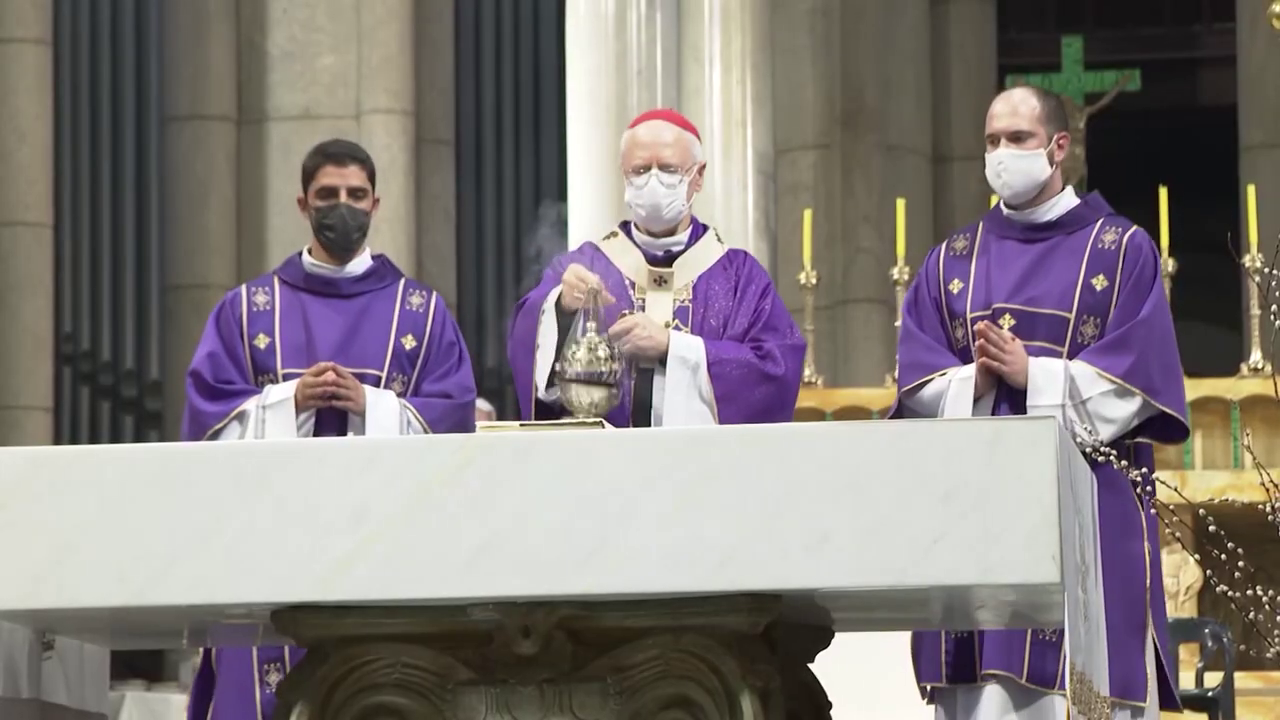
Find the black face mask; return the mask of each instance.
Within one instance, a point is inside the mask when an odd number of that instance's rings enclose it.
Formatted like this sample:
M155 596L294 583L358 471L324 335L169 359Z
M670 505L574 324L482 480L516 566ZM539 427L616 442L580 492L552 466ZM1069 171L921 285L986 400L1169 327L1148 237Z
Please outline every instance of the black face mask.
M338 202L330 204L314 206L310 210L311 226L316 239L327 254L337 261L344 264L353 259L363 245L370 227L371 213L348 203Z

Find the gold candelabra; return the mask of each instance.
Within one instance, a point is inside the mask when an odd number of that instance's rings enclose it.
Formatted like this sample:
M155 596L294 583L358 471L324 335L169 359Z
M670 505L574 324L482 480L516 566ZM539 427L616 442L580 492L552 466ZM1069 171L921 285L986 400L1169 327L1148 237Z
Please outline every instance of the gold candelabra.
M892 282L894 289L896 311L894 324L895 334L895 361L892 373L886 376L885 386L896 386L898 378L898 367L897 344L901 329L904 302L911 275L910 267L900 262L890 268L889 276Z
M815 354L815 295L819 280L819 273L814 269L808 268L801 271L797 278L804 297L804 317L802 331L806 341L806 348L803 367L802 386L822 387L824 378L816 371Z
M1167 299L1171 302L1172 298L1171 291L1174 276L1178 269L1178 265L1175 259L1169 255L1161 259L1161 273L1163 284Z
M1261 337L1261 310L1260 285L1265 264L1261 253L1253 252L1242 257L1241 263L1245 270L1249 281L1248 294L1249 301L1248 308L1250 350L1247 360L1241 364L1240 375L1271 375L1272 365L1264 356Z

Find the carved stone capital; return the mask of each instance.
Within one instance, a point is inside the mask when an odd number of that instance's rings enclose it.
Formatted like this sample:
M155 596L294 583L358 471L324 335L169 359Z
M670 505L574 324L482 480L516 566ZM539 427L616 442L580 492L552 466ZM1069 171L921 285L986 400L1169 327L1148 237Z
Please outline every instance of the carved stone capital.
M830 630L811 626L789 630L777 620L782 602L774 597L743 596L639 603L533 603L441 608L297 608L280 611L272 618L278 629L309 650L280 687L276 720L622 720L823 720L829 717L829 702L806 666L831 637Z

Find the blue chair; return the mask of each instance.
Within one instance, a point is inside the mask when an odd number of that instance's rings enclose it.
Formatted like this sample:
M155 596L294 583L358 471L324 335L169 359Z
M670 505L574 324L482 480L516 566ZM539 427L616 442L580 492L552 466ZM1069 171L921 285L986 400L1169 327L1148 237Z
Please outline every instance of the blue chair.
M1185 710L1205 714L1212 720L1235 720L1234 674L1236 667L1235 645L1228 629L1213 619L1197 617L1193 618L1170 618L1169 628L1176 659L1180 645L1197 644L1200 649L1200 658L1196 667L1194 688L1179 689L1179 697ZM1206 688L1204 682L1207 662L1219 655L1222 659L1223 677L1215 687ZM1176 682L1177 674L1175 669L1174 676Z

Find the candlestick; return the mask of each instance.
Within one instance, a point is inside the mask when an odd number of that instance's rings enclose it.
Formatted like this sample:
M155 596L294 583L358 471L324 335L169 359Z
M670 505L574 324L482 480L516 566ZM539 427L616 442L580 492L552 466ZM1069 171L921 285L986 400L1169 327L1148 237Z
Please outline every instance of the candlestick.
M901 331L903 309L906 291L911 277L911 268L901 261L890 269L889 275L894 288L896 312L894 325L895 331L895 348ZM895 349L895 363L892 373L886 376L886 386L896 386L898 378L898 357Z
M1245 256L1241 262L1247 274L1249 295L1248 313L1250 338L1250 349L1248 357L1240 367L1240 375L1271 375L1273 365L1263 356L1260 321L1261 316L1260 299L1260 284L1265 265L1263 258L1260 254L1254 252Z
M896 218L895 227L896 231L895 240L896 260L898 265L904 265L906 256L906 200L903 196L896 198Z
M1246 208L1247 234L1249 250L1249 255L1254 255L1258 254L1258 226L1256 185L1250 182L1246 187Z
M1161 259L1161 272L1163 284L1167 299L1172 300L1171 291L1173 278L1178 269L1177 261L1171 256L1166 256Z
M821 387L823 383L823 377L816 371L815 352L815 300L816 288L819 282L819 274L812 267L801 271L797 279L802 290L804 301L802 332L806 340L806 349L803 363L802 384L806 386Z
M1162 258L1169 258L1169 221L1168 188L1164 185L1160 185L1158 189L1159 219L1159 245Z
M812 226L813 212L812 208L804 208L802 215L802 270L807 271L812 270Z

